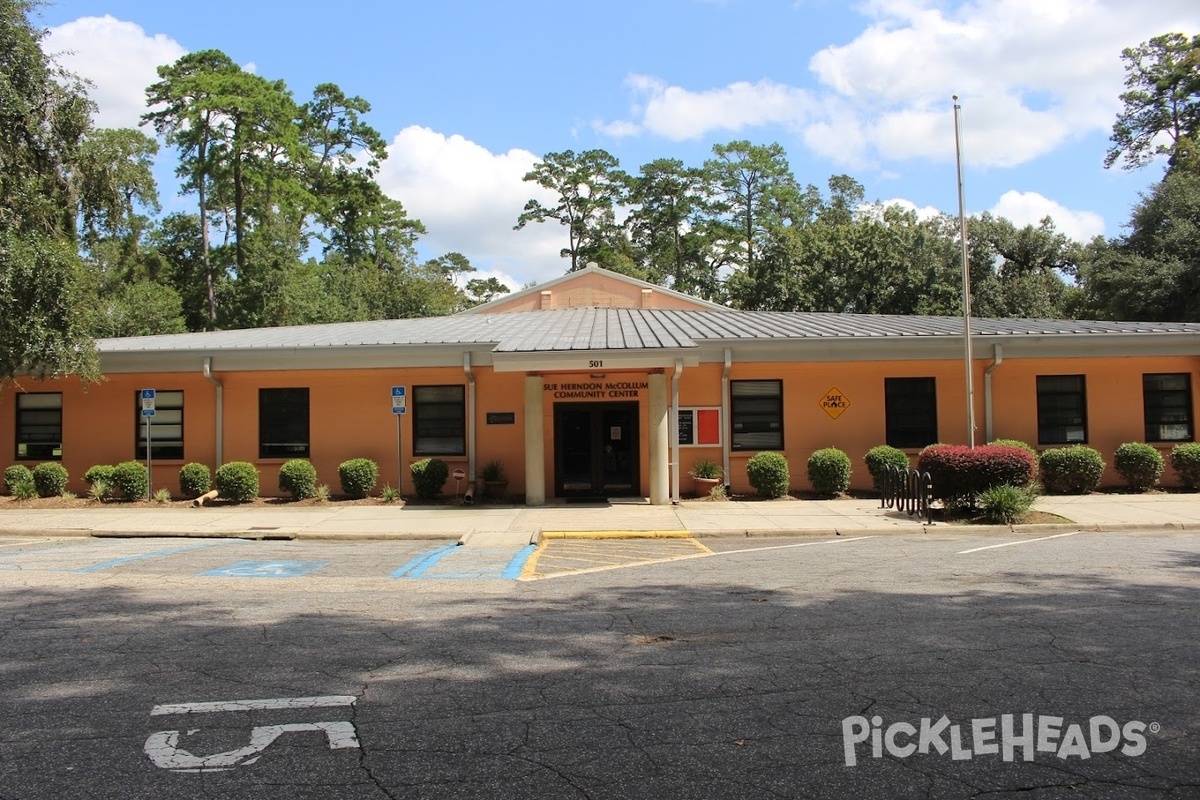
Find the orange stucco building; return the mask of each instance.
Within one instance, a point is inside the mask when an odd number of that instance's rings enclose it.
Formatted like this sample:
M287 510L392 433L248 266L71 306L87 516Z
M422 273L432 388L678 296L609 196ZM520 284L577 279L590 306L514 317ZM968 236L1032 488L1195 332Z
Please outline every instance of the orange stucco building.
M104 381L88 386L73 378L7 380L0 389L0 465L61 460L79 494L89 466L144 458L149 423L153 485L178 491L178 469L187 462L249 461L259 467L263 494L277 494L278 466L293 456L311 460L321 482L337 486L337 465L350 458L369 457L380 465L380 481L412 492L408 466L420 457L439 457L465 472L464 490L486 461L503 461L511 493L535 505L554 497L636 495L664 504L690 491L689 468L701 458L721 463L733 492L749 490L744 464L755 452L778 449L790 462L793 488L806 489L805 464L813 450L834 445L847 452L855 465L852 486L871 485L861 457L875 444L893 444L914 454L926 444L967 440L967 390L962 319L736 311L592 267L450 317L112 339L98 342ZM1122 442L1147 441L1163 449L1194 438L1194 377L1200 364L1200 324L978 319L972 322L975 439L1016 438L1042 449L1075 442L1095 447L1109 461ZM155 414L142 416L143 389L155 389Z

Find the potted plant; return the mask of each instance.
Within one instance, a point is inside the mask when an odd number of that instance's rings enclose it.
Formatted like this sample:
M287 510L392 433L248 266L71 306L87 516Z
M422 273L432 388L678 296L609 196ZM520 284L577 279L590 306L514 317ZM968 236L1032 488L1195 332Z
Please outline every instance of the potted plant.
M498 460L491 460L484 464L480 472L484 487L484 493L486 497L493 499L503 498L507 492L508 480L505 473L502 461Z
M706 497L710 496L714 488L721 484L723 476L722 467L713 461L704 459L695 462L689 473L693 479L694 487L694 492L697 497Z

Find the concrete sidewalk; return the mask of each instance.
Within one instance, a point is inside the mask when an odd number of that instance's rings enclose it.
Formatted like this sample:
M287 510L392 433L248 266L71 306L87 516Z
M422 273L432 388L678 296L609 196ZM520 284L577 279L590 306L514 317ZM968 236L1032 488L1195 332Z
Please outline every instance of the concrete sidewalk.
M740 536L806 534L877 534L920 531L926 528L922 519L879 507L879 501L843 498L832 500L714 501L686 501L676 506L653 506L639 500L587 503L559 503L540 507L506 506L339 505L279 506L252 505L187 508L130 507L119 504L83 509L23 509L7 503L0 511L0 536L173 536L314 539L376 539L399 538L459 539L465 535L504 532L530 534L559 531L689 531L698 536ZM1118 530L1152 528L1200 529L1200 494L1147 494L1143 495L1103 494L1038 498L1034 508L1071 520L1065 524L1011 526L1012 531ZM986 531L1007 530L1010 526L966 526L936 523L927 530Z

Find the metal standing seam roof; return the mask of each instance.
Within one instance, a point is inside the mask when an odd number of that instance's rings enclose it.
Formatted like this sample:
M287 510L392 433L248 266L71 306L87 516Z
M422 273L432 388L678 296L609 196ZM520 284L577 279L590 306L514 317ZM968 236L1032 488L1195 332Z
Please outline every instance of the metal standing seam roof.
M961 317L846 314L809 312L714 311L625 308L574 308L566 309L207 332L98 340L97 347L102 354L288 350L385 346L455 346L492 345L495 352L559 352L589 350L691 349L708 342L720 343L816 340L906 339L916 337L959 337L964 330ZM1106 336L1136 334L1200 335L1200 323L1168 323L972 318L972 333L982 337Z

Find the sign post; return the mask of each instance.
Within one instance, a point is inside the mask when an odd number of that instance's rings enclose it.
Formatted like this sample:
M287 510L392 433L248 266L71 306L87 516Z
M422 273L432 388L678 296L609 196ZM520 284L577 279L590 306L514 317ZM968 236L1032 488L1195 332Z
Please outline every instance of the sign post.
M151 419L156 413L155 407L156 395L156 389L141 389L141 414L145 422L145 436L147 479L147 502L152 498L152 473L151 468L152 464L151 441Z
M406 386L392 386L391 391L391 408L396 421L397 460L398 476L398 493L403 497L403 481L401 435L401 418L406 412Z

